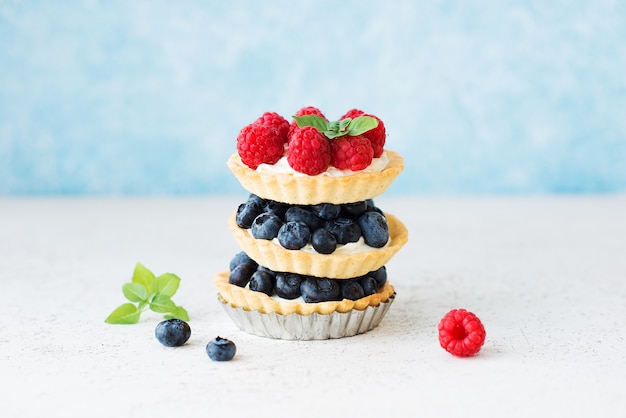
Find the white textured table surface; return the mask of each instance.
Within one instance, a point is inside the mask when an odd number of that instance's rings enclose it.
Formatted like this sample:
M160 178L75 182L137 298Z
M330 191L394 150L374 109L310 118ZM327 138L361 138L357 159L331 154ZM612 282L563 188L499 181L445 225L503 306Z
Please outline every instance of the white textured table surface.
M404 220L410 232L409 243L386 265L398 297L380 326L370 333L346 339L309 342L279 341L248 335L237 330L218 304L211 280L215 272L225 269L238 248L226 227L226 219L245 196L234 198L206 199L164 199L0 198L0 282L4 296L0 328L0 413L3 417L40 416L86 417L225 416L403 416L624 416L626 399L626 196L507 198L376 198L377 205ZM183 279L174 300L190 311L193 334L187 345L174 349L162 347L152 335L161 317L148 311L138 325L109 325L102 322L111 310L124 301L121 290L138 260L158 274L171 271ZM487 330L487 341L478 356L467 359L454 358L438 346L436 326L441 316L454 307L465 307L480 316ZM214 363L205 354L206 342L218 335L232 339L238 346L237 356L232 362Z

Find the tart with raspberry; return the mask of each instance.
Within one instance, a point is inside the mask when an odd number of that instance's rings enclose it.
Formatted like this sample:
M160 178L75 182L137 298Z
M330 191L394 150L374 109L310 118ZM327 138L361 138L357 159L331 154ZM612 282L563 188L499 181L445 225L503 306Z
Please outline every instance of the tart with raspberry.
M214 279L220 302L234 322L244 331L265 337L305 340L347 337L369 331L378 326L396 296L395 288L387 279L386 265L408 240L408 231L399 219L377 207L374 199L385 191L404 168L403 159L399 154L384 148L386 135L382 119L354 108L335 121L329 121L319 109L308 106L297 111L290 122L276 112L267 112L241 130L237 138L237 151L226 163L249 195L228 219L228 227L242 250L232 258L229 269L217 274Z

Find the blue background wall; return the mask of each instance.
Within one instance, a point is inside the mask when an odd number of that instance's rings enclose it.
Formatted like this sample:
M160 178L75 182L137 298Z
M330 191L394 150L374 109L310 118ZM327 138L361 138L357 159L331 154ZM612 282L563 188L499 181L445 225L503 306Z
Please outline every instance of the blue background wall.
M618 1L351 1L86 1L33 2L4 0L0 4L0 194L198 194L242 192L224 163L233 151L238 130L268 109L288 116L304 105L317 105L332 119L354 106L378 115L387 123L388 147L404 154L407 167L390 191L394 193L445 194L613 192L626 190L626 2Z

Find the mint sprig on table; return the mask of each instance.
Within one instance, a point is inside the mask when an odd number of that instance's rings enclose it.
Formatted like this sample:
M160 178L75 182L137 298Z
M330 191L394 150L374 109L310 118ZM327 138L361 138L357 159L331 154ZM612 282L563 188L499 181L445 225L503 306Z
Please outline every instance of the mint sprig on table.
M292 116L300 128L307 126L313 126L327 137L331 139L346 135L355 136L360 135L378 126L378 120L370 116L359 116L355 118L347 118L337 121L330 122L319 116L314 114L310 114L299 116Z
M187 311L181 306L176 305L171 299L178 290L180 283L180 278L171 273L166 273L157 277L148 269L140 263L137 263L131 281L122 286L123 295L131 302L122 304L118 307L106 318L105 322L112 324L137 324L141 315L145 310L149 309L157 313L163 313L166 320L167 319L177 318L186 321L190 320Z

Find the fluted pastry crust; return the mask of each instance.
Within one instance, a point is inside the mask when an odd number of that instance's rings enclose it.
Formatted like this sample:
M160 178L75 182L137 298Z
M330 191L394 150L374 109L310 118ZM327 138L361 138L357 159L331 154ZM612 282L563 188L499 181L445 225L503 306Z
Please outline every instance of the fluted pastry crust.
M353 301L346 299L339 301L332 301L312 303L284 300L273 298L261 292L254 291L228 283L229 271L224 271L214 276L214 282L219 292L219 298L233 307L251 311L255 310L264 313L274 312L283 315L295 313L302 315L310 315L314 313L325 315L335 312L344 313L353 310L363 310L370 306L374 307L386 302L395 295L395 290L388 280L378 293Z
M337 177L325 176L300 176L284 173L260 173L256 170L251 169L241 162L240 156L236 153L231 156L227 162L228 166L243 187L250 192L266 199L292 204L309 205L323 203L343 204L361 201L373 198L383 193L401 172L404 167L404 160L398 153L386 150L389 161L387 167L380 172L356 172L348 176Z
M253 238L246 229L240 228L236 223L236 210L228 220L228 227L244 252L259 264L275 271L296 273L310 276L343 279L358 277L378 269L387 263L392 257L408 240L408 231L402 222L393 215L385 213L390 235L390 241L384 248L370 248L366 251L347 254L323 254L285 249L272 241Z

